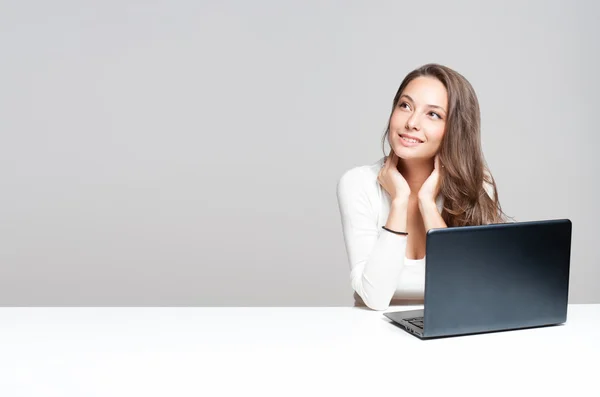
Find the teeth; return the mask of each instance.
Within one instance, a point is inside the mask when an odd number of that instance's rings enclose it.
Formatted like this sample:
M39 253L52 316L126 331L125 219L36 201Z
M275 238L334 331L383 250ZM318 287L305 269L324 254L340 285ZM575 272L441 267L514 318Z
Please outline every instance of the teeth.
M402 139L409 142L414 143L420 143L420 141L415 139L412 139L401 136Z

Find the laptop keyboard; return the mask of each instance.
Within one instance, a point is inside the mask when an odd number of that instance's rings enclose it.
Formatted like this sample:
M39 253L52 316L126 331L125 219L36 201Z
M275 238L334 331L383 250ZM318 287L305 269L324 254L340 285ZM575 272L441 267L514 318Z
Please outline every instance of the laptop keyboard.
M423 329L424 324L423 320L425 319L422 317L416 317L414 318L409 318L405 320L408 321L408 322L418 328Z

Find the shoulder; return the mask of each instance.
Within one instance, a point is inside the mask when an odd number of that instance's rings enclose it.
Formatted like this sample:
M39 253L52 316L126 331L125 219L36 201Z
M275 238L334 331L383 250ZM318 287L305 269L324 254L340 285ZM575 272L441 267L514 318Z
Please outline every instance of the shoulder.
M378 183L377 178L380 170L384 162L384 158L382 157L377 161L367 165L355 166L345 171L338 180L337 185L337 190L338 194L347 194L358 191L369 192L375 192L378 187Z
M496 195L494 188L493 181L493 177L489 171L489 170L485 169L484 172L484 178L483 185L484 189L488 195L492 200L494 200Z

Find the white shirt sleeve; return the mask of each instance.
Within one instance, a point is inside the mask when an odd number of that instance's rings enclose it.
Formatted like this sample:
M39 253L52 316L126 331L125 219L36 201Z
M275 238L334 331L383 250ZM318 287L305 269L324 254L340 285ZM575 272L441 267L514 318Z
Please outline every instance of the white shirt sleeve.
M377 222L377 215L372 201L376 195L369 189L377 189L369 181L362 169L354 168L343 174L337 185L337 197L341 217L344 240L351 270L351 283L352 287L368 307L375 310L384 310L388 308L398 285L399 278L403 268L407 241L407 236L394 234L378 227Z

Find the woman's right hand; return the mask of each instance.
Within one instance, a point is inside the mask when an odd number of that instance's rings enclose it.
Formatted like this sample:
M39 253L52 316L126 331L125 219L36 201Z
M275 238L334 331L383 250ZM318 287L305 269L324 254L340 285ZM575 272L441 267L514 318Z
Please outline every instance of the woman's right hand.
M405 179L397 169L398 157L391 148L390 153L386 160L378 175L378 181L383 188L387 191L392 201L396 199L408 199L411 191L409 185Z

